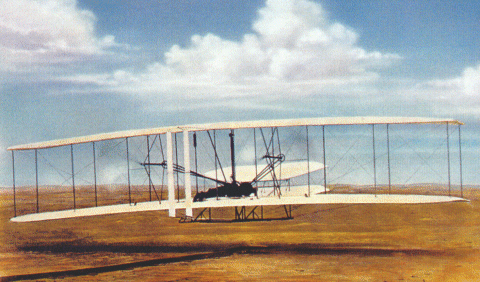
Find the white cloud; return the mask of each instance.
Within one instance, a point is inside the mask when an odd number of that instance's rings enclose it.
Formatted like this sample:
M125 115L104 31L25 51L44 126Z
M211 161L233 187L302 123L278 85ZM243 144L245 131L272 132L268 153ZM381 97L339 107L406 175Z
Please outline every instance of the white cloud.
M254 33L244 35L242 39L237 41L226 40L214 34L197 35L192 36L190 45L186 47L174 46L164 54L166 61L153 63L140 73L122 70L123 75L129 79L117 78L115 74L98 76L85 76L67 79L79 83L104 85L108 90L155 96L195 99L227 98L243 96L264 98L274 95L309 95L332 88L339 89L349 85L356 89L358 85L369 84L376 81L379 77L378 69L384 68L401 59L400 55L366 51L358 45L358 34L347 26L330 20L321 5L307 0L270 0L258 12L258 16L253 25Z
M266 6L258 11L258 19L252 24L256 34L246 34L240 42L227 41L211 34L204 36L193 36L189 47L185 48L174 46L165 54L166 62L164 66L172 73L186 77L209 79L217 82L221 81L236 82L248 79L263 83L267 80L290 81L308 81L312 80L321 82L333 78L343 78L347 81L353 77L371 77L371 68L385 66L401 58L394 54L382 54L378 52L369 53L356 45L358 36L353 30L339 23L331 23L320 5L309 1L301 0L281 1L275 0L266 2Z
M475 68L469 68L465 69L461 78L462 85L463 91L464 94L470 96L475 96L480 99L480 65L479 65Z
M434 106L434 110L439 114L472 114L476 115L480 114L480 64L475 67L469 67L464 70L461 76L447 79L438 79L419 83L412 88L406 90L405 93L412 99L428 101Z
M102 38L98 38L95 33L95 16L91 11L79 9L75 0L3 0L0 6L0 55L0 59L5 70L13 71L24 68L31 68L36 64L45 63L49 64L77 60L81 57L105 53L107 48L117 45L112 35L108 35Z
M480 64L476 67L469 67L464 70L461 76L453 78L447 79L442 80L440 79L429 81L421 85L423 87L430 90L436 91L437 97L450 98L475 97L480 98Z
M424 88L433 90L435 91L444 97L456 97L458 98L463 96L468 97L473 96L480 97L480 64L476 67L467 67L463 72L461 76L453 78L447 79L443 79L432 80L422 84L420 86Z

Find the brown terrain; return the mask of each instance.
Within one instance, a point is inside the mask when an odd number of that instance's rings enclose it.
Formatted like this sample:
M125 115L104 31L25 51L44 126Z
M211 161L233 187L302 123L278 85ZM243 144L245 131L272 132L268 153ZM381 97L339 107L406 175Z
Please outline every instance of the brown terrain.
M13 197L10 190L0 192L0 281L22 280L27 281L209 281L400 281L480 281L480 188L464 188L464 197L471 202L416 205L338 205L292 206L294 220L280 220L285 214L283 207L264 207L264 217L272 220L241 222L230 222L234 215L234 209L212 209L213 222L179 223L179 218L169 218L166 212L146 212L28 223L15 223L8 221L13 215ZM71 190L42 187L39 201L40 211L72 208L73 203ZM17 214L25 214L36 211L35 188L17 189ZM128 203L128 194L101 187L99 194L99 204ZM445 193L444 189L429 184L416 187L395 187L395 193ZM95 204L91 189L79 188L76 195L76 207L91 206ZM333 192L355 192L372 190L365 187L336 186L331 188ZM132 195L135 201L145 201L149 195L136 189ZM386 189L378 189L379 194ZM456 189L453 194L460 195Z

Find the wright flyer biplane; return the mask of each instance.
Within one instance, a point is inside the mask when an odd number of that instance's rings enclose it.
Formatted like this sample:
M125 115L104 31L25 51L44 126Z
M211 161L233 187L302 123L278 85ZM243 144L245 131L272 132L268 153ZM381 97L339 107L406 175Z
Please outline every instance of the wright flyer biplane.
M464 201L461 176L461 122L453 119L393 117L294 118L292 119L228 122L174 126L116 132L20 145L7 148L12 152L14 208L14 215L10 221L25 222L147 211L168 211L169 217L176 217L181 210L181 222L190 222L205 218L205 213L217 208L235 208L235 220L263 219L263 207L272 206L283 207L287 218L292 218L292 206L332 204L419 204ZM396 166L409 164L409 160L401 156L402 152L392 139L392 126L438 126L441 132L446 132L439 147L445 148L444 173L436 173L445 180L448 191L447 195L425 194L391 193L392 177L399 179L406 176L392 173ZM47 209L49 198L40 196L59 187L47 185L48 177L40 178L39 157L46 150L50 150L63 147L64 157L70 164L63 167L69 189L68 202L64 208L53 210ZM98 159L102 156L98 145L112 141L118 141L111 146L125 145L125 156L123 160L118 156L108 167L119 164L125 175L125 186L110 193L122 193L126 196L120 201L108 203L102 202L98 186L107 182L107 177L99 181L106 168ZM26 203L19 192L18 177L20 173L15 156L25 151L34 152L34 183L35 198L28 203L30 209L21 209L21 205ZM346 170L353 167L364 172L363 176L354 174L350 177L370 181L368 192L360 191L342 193L335 190L334 179L347 175ZM457 197L452 195L451 134L453 126L458 130L458 171ZM358 138L362 138L368 145L354 149L365 155L364 159L356 157L349 160L350 165L336 169L343 171L334 174L334 170L359 143ZM89 202L79 202L79 186L88 186L91 196ZM340 128L338 136L350 143L341 149L342 144L326 133L331 128ZM88 167L88 177L84 171L81 179L89 178L86 185L80 185L80 167ZM397 134L406 143L408 139L402 132ZM362 127L361 131L345 131L353 127ZM89 160L86 165L80 164L79 157ZM383 183L384 190L378 189L380 178ZM54 166L55 161L49 161L49 166ZM343 155L334 154L338 151L343 151Z

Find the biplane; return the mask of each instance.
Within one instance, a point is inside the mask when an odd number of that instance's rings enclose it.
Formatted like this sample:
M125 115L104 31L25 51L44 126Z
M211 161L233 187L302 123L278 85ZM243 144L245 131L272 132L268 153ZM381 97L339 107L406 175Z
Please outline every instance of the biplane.
M420 195L381 193L377 194L359 193L331 193L327 178L328 162L326 158L325 135L325 128L331 126L348 126L359 125L372 126L373 148L373 167L376 174L375 139L375 126L386 126L387 142L389 142L389 125L426 124L447 125L447 144L449 141L448 126L458 126L460 131L461 122L451 119L391 117L344 117L342 118L310 118L229 122L173 126L108 133L20 145L8 148L12 153L13 172L14 212L13 222L26 222L145 211L168 211L169 217L176 217L178 209L185 212L180 222L192 222L203 217L206 209L235 207L235 220L263 219L255 210L258 207L273 206L283 206L288 218L292 218L292 205L353 204L417 204L465 201L462 197L455 197L451 195ZM146 155L143 161L136 163L143 169L148 180L150 192L155 187L152 172L156 167L166 171L168 197L165 199L157 197L140 202L132 198L130 184L130 163L127 168L128 178L128 203L105 205L97 205L96 178L95 182L95 206L77 208L75 192L74 146L91 143L93 152L93 177L97 177L97 165L95 159L95 144L108 140L125 140L128 160L128 139L146 137ZM15 188L15 152L28 150L38 151L58 147L70 147L73 207L65 210L47 211L39 212L38 169L36 169L36 212L18 215ZM305 152L302 158L291 158L288 153L282 150L278 128L302 128L304 135L302 139ZM237 164L235 138L238 131L250 131L253 145L250 149L251 162L247 164ZM203 137L203 145L210 148L214 166L209 168L198 166L197 150L201 133ZM162 159L153 162L151 136L158 140L166 140L166 152L161 148ZM220 156L221 147L225 151L229 151L229 166L223 166ZM315 159L311 156L312 138L320 139ZM210 185L201 192L198 188L198 179L202 179ZM324 183L313 183L310 177L314 174L320 175ZM309 135L310 128L318 128L320 133L313 136ZM180 174L183 180L182 195L178 194ZM388 178L390 187L390 151L388 151ZM183 146L178 146L177 134L183 139ZM221 141L216 138L219 132L225 136ZM303 179L304 183L295 182L296 177ZM177 156L180 148L183 161ZM200 162L208 157L202 156ZM247 207L252 210L247 213ZM450 175L450 162L448 171Z

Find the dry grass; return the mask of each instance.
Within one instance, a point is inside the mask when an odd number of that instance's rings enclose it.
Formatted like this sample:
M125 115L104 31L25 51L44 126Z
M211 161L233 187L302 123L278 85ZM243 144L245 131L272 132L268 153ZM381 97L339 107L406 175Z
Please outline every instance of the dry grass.
M224 258L169 264L98 274L94 276L69 277L69 280L84 281L136 280L141 281L176 280L189 279L208 282L214 277L220 280L241 280L392 281L480 281L480 190L468 188L463 195L472 202L422 205L327 205L294 207L294 220L238 223L207 223L179 224L177 219L168 218L166 212L149 212L31 223L14 223L7 221L13 214L11 194L0 194L0 275L4 276L108 265L150 259L180 256L192 253L216 251L235 246L262 246L261 252L238 254ZM41 209L69 208L72 202L71 191L57 191L41 198ZM100 203L128 201L128 193L107 195L108 189L104 189ZM79 189L78 199L80 207L94 204L90 192ZM218 209L213 211L214 218L234 218L233 209ZM265 208L265 217L280 217L284 215L283 207ZM35 190L19 191L17 196L35 203ZM34 210L36 205L19 202L19 214ZM339 191L353 191L359 187L337 187ZM138 192L135 199L149 195Z

